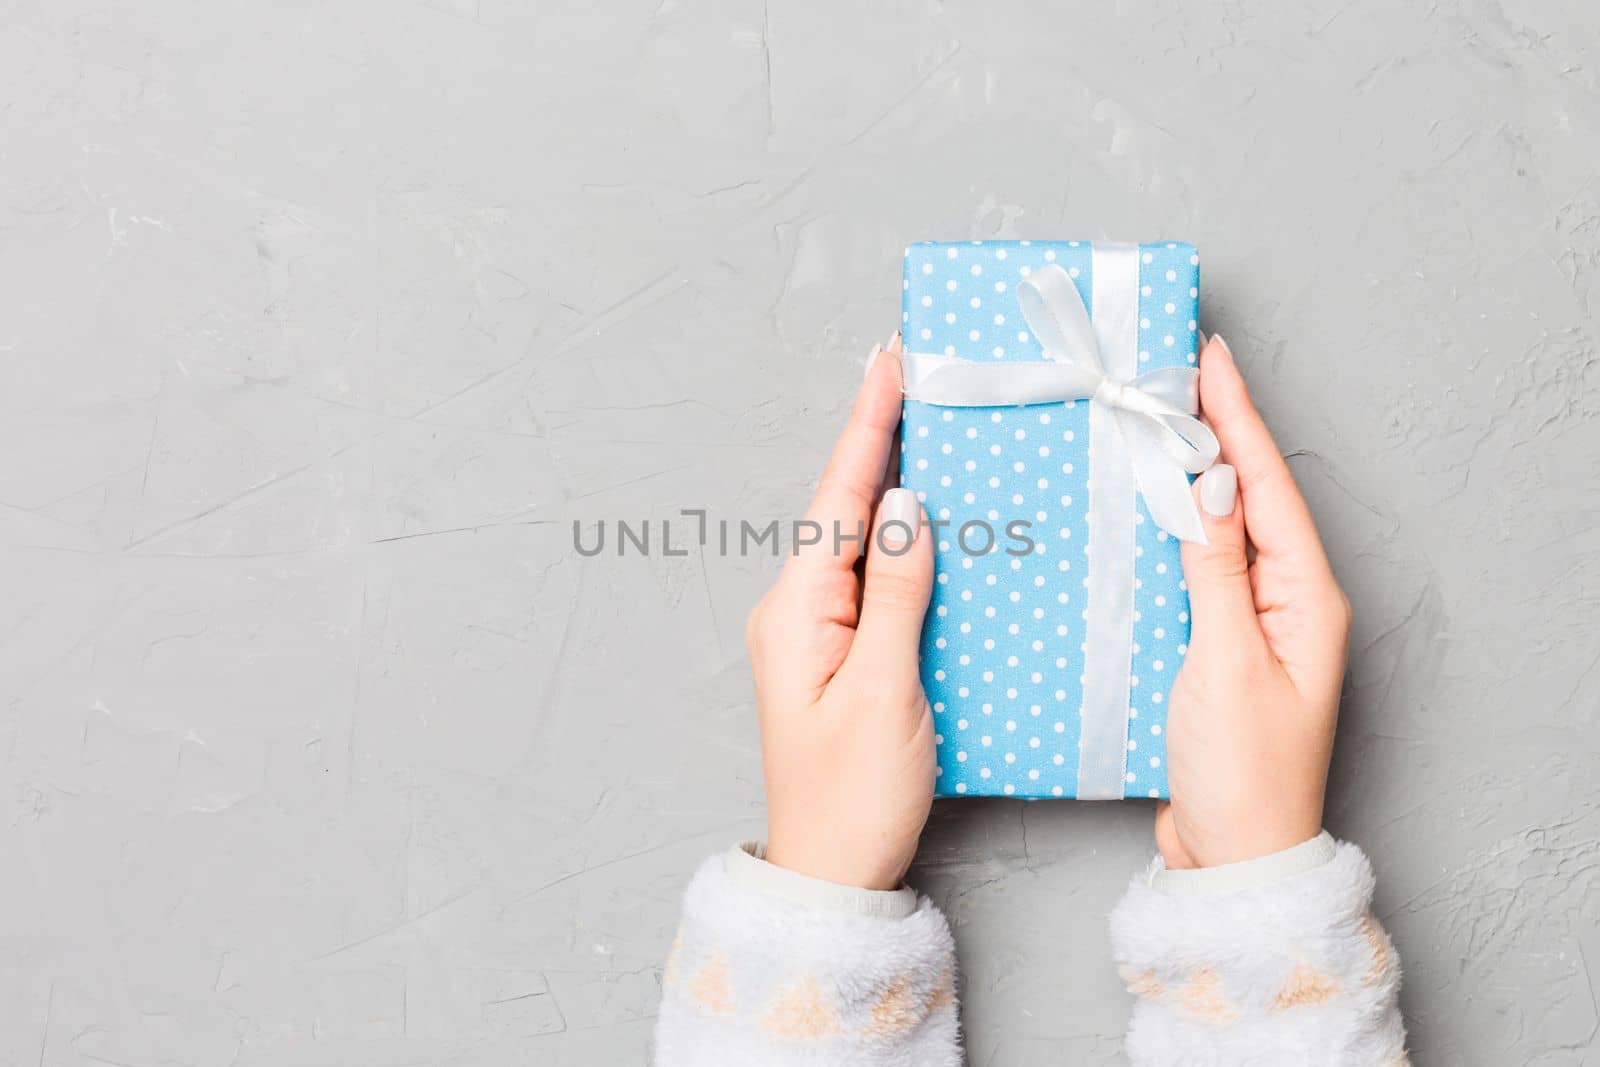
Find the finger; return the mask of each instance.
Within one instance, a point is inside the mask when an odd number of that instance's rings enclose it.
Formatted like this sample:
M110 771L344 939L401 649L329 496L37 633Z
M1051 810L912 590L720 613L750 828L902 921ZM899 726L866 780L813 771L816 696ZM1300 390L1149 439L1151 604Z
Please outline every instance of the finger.
M894 682L915 678L921 632L933 585L933 548L925 514L913 490L898 487L884 494L866 559L862 611L855 638L846 661Z
M890 446L883 474L878 487L876 498L881 501L883 494L900 484L900 463L901 453L900 446L904 425L903 421L897 422ZM880 351L898 359L902 351L902 334L897 330L886 345ZM902 366L902 410L903 408L903 364Z
M1213 335L1202 352L1200 383L1201 408L1220 441L1222 457L1235 468L1245 527L1259 558L1283 558L1302 568L1317 567L1326 572L1328 563L1309 510L1270 433L1253 404L1226 342L1220 335Z
M801 536L785 570L805 571L816 568L848 571L856 561L883 485L891 456L894 436L901 418L903 381L899 357L899 332L895 333L887 347L875 347L849 420L837 441L801 528Z
M1244 511L1238 505L1236 468L1220 463L1199 476L1194 487L1208 543L1186 542L1181 545L1183 572L1189 589L1192 621L1191 647L1200 651L1210 644L1219 647L1261 637L1246 559Z

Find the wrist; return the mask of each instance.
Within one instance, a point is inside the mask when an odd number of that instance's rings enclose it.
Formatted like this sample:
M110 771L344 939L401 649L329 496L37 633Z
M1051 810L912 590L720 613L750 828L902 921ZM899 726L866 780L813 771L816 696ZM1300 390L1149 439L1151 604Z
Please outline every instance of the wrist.
M1160 850L1165 866L1172 870L1195 870L1215 868L1249 862L1276 854L1311 840L1321 831L1320 822L1233 836L1192 848L1184 843Z
M1172 804L1170 820L1157 822L1157 845L1167 868L1175 870L1211 868L1250 861L1286 850L1316 837L1322 829L1322 806L1319 795L1315 803L1252 802L1247 805L1229 805L1213 809Z
M842 886L873 891L890 891L900 888L906 870L880 861L859 859L836 847L810 847L774 834L767 844L764 859L770 864L802 876Z
M1207 867L1171 868L1164 861L1153 865L1149 873L1148 885L1166 895L1192 896L1225 893L1267 885L1323 866L1333 858L1338 845L1327 831L1321 830L1314 835L1281 850L1249 859Z
M725 867L733 880L768 897L781 898L804 907L884 918L902 918L915 911L917 899L915 891L905 887L883 890L848 885L807 875L772 863L767 846L752 842L736 847L728 855Z

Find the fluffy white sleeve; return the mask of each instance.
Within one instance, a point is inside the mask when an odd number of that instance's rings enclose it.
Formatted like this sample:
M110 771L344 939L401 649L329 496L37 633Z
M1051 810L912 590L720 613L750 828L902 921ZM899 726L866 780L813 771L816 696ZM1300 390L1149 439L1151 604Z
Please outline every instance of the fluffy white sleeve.
M764 864L756 846L746 846L703 863L687 890L682 923L668 960L656 1037L656 1067L773 1067L843 1065L866 1067L958 1067L962 1063L955 998L953 941L945 920L930 902L907 889L880 893L832 885Z
M1326 836L1263 860L1200 872L1164 871L1159 861L1135 880L1112 916L1112 946L1123 977L1136 1000L1126 1048L1135 1067L1295 1065L1310 1067L1395 1067L1406 1063L1403 1026L1397 1003L1400 974L1398 955L1371 911L1373 873L1360 849Z

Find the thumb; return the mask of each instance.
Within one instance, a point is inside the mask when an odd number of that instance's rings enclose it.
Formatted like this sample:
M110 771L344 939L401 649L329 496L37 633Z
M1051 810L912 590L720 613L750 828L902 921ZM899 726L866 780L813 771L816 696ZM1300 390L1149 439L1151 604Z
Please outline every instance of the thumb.
M925 515L915 493L906 487L887 490L880 504L866 558L861 614L855 639L846 660L857 660L863 668L876 672L890 671L904 665L914 678L921 632L933 585L933 549Z
M1243 510L1237 506L1238 488L1236 471L1231 465L1218 464L1199 476L1194 487L1209 544L1185 542L1181 545L1183 570L1190 596L1193 634L1191 644L1199 646L1215 641L1236 642L1242 634L1259 631L1248 567Z

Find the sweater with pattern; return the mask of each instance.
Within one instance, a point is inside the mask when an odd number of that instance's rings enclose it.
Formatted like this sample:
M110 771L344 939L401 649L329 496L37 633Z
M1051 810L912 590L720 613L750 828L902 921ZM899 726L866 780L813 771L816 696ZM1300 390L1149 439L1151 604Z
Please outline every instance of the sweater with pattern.
M1398 999L1399 957L1371 910L1373 874L1360 849L1324 835L1269 857L1201 871L1166 870L1158 858L1134 879L1110 918L1112 955L1133 1000L1125 1051L1136 1067L1297 1064L1313 1067L1396 1067L1407 1063ZM656 1039L656 1067L831 1067L959 1067L964 1061L959 1024L958 975L951 931L939 909L913 890L871 891L825 883L766 863L760 846L746 845L706 860L687 890L682 922L668 959Z

